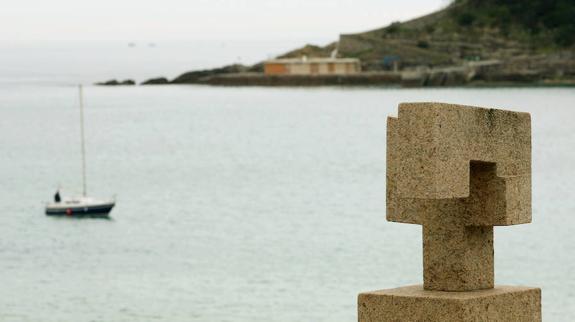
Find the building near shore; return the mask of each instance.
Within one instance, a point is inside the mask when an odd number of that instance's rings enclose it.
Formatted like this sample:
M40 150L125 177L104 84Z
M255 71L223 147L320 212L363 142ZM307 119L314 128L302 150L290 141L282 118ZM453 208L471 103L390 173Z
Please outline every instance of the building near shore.
M361 72L361 64L359 59L353 58L308 58L304 56L300 59L294 58L277 59L269 60L264 62L264 71L265 75L346 75L357 74Z

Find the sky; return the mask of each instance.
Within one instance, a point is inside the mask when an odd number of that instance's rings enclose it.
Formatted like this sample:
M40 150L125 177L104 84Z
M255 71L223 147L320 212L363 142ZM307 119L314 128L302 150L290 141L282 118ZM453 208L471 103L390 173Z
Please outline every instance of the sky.
M380 27L398 20L404 20L432 12L445 5L448 0L403 0L399 1L381 0L152 0L50 0L2 0L3 4L0 13L0 39L6 44L22 45L69 42L145 41L150 42L217 39L240 40L262 40L293 39L327 41L336 39L339 34L358 32Z

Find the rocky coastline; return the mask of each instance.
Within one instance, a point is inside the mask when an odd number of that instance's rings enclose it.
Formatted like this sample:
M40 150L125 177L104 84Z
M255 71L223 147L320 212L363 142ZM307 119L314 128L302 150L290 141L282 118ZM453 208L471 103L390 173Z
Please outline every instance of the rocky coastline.
M148 86L188 84L222 86L358 86L383 86L411 88L416 87L500 86L575 86L575 75L562 75L555 70L550 69L533 71L528 69L510 69L504 62L493 60L488 61L468 63L461 66L456 66L432 68L416 68L399 71L368 71L357 74L347 75L267 75L252 66L232 65L214 69L187 72L171 80L165 77L159 77L146 80L139 84ZM95 84L103 86L135 85L135 81L121 81L111 80Z

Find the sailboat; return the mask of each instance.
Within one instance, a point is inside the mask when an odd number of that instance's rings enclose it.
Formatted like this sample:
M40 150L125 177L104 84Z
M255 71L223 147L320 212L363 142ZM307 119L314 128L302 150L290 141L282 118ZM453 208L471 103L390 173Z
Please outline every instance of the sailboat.
M46 215L53 216L89 217L102 217L107 218L114 207L116 202L115 197L103 200L87 196L86 163L85 142L84 119L83 89L80 84L79 88L80 116L82 167L82 174L83 192L81 196L65 197L60 197L60 190L56 193L54 202L47 203L45 210Z

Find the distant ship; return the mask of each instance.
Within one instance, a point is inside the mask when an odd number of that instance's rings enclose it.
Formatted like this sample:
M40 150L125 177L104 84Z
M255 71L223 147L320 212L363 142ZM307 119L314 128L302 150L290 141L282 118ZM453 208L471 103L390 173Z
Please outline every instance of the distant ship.
M54 197L54 201L46 204L45 213L50 216L92 217L100 217L107 218L114 207L116 202L114 198L101 200L87 196L86 167L85 139L84 130L84 115L83 92L82 86L80 84L79 89L81 141L82 163L82 174L83 192L82 196L68 197L61 197L59 188Z

